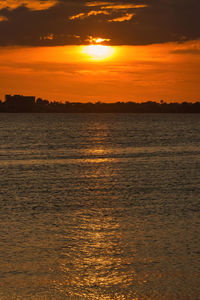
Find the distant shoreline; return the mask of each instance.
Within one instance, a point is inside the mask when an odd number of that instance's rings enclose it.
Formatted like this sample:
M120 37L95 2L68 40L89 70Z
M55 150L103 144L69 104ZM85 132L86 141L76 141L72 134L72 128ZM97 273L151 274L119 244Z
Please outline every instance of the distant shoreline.
M150 101L138 103L136 102L122 102L108 103L98 102L94 103L68 102L63 103L59 102L50 102L41 98L35 99L35 97L16 95L12 96L6 94L4 102L0 101L0 113L200 113L200 102L185 102L179 103L175 102L167 103L162 100L159 102Z

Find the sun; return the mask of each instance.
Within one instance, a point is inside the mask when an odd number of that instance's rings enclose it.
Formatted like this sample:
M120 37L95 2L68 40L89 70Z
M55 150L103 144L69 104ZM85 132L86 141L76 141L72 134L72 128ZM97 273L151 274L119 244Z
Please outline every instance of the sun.
M83 46L82 51L82 53L87 55L91 60L100 61L105 60L109 58L113 55L115 51L114 47L102 45L92 45L94 44L87 46Z

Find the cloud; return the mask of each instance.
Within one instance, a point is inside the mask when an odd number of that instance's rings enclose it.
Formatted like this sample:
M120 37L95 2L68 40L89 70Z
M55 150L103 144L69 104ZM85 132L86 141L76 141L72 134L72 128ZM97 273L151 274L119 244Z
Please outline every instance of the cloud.
M105 11L106 10L102 11L104 10L96 11L92 10L94 11L90 11L88 14L88 16L96 16L100 14L109 15L109 12Z
M58 3L58 0L21 0L0 0L0 9L9 8L7 9L13 10L21 6L24 6L32 10L45 10L53 6Z
M69 20L82 19L88 16L88 15L84 13L80 13L69 17Z
M87 13L80 13L76 15L70 16L69 19L70 20L82 19L87 18L91 16L96 16L101 14L105 15L109 15L109 12L108 12L104 10L97 11L93 10L94 11L90 11Z
M96 1L92 1L90 2L86 2L86 6L92 7L96 6L97 8L97 6L108 5L111 3L109 2L98 1L94 2Z
M143 45L157 43L163 43L179 41L180 42L198 39L200 36L200 20L199 16L200 6L200 0L138 0L133 1L129 0L101 1L67 0L0 0L0 45L4 46L9 45L48 46L79 44L85 44L89 36L100 37L103 39L110 39L109 43L113 45ZM54 38L43 38L52 36Z
M53 40L54 38L54 34L50 33L52 34L49 34L45 36L41 36L40 39L41 40Z
M140 4L124 3L126 1L118 1L118 3L112 1L108 2L98 1L100 2L88 2L87 1L86 6L93 7L101 7L101 9L113 9L117 10L117 9L121 10L124 9L143 8L148 6L145 4Z
M126 4L116 4L112 3L114 4L107 4L103 6L101 6L102 9L106 9L119 10L123 10L132 9L143 8L147 7L147 5L141 4L142 5Z
M111 40L109 39L108 39L96 37L89 36L86 40L87 41L91 44L99 44L103 43L108 42Z
M190 55L200 55L200 41L193 41L191 42L187 42L177 46L175 49L171 50L171 54Z
M126 13L124 16L115 18L108 21L111 22L119 22L130 21L135 14L133 13Z
M97 9L85 13L81 12L75 15L69 17L69 20L83 19L87 18L91 16L103 15L112 16L114 12L115 14L119 12L120 11L125 11L125 14L122 16L118 16L114 18L106 20L109 22L120 22L127 21L131 20L135 13L128 13L127 11L140 8L146 8L147 6L148 5L140 4L117 4L113 2L89 2L84 6L89 7L93 7Z
M7 21L8 21L8 18L5 16L1 16L0 14L0 22Z

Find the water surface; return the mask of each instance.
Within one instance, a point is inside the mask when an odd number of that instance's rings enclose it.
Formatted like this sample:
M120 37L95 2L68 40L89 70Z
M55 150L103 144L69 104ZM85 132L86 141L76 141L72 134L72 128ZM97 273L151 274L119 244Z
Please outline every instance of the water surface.
M167 299L195 300L199 299L199 221L200 169L200 119L198 115L170 114L0 114L0 229L0 266L0 300L29 299L107 299L111 300L120 299Z

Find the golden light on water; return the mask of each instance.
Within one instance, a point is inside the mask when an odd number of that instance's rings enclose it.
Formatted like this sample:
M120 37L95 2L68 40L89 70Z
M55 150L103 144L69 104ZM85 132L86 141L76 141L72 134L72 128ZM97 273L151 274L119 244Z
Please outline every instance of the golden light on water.
M88 56L89 58L89 59L97 61L100 60L105 60L112 57L113 56L115 52L115 48L110 46L101 45L97 44L99 45L95 45L83 46L82 49L82 53Z

